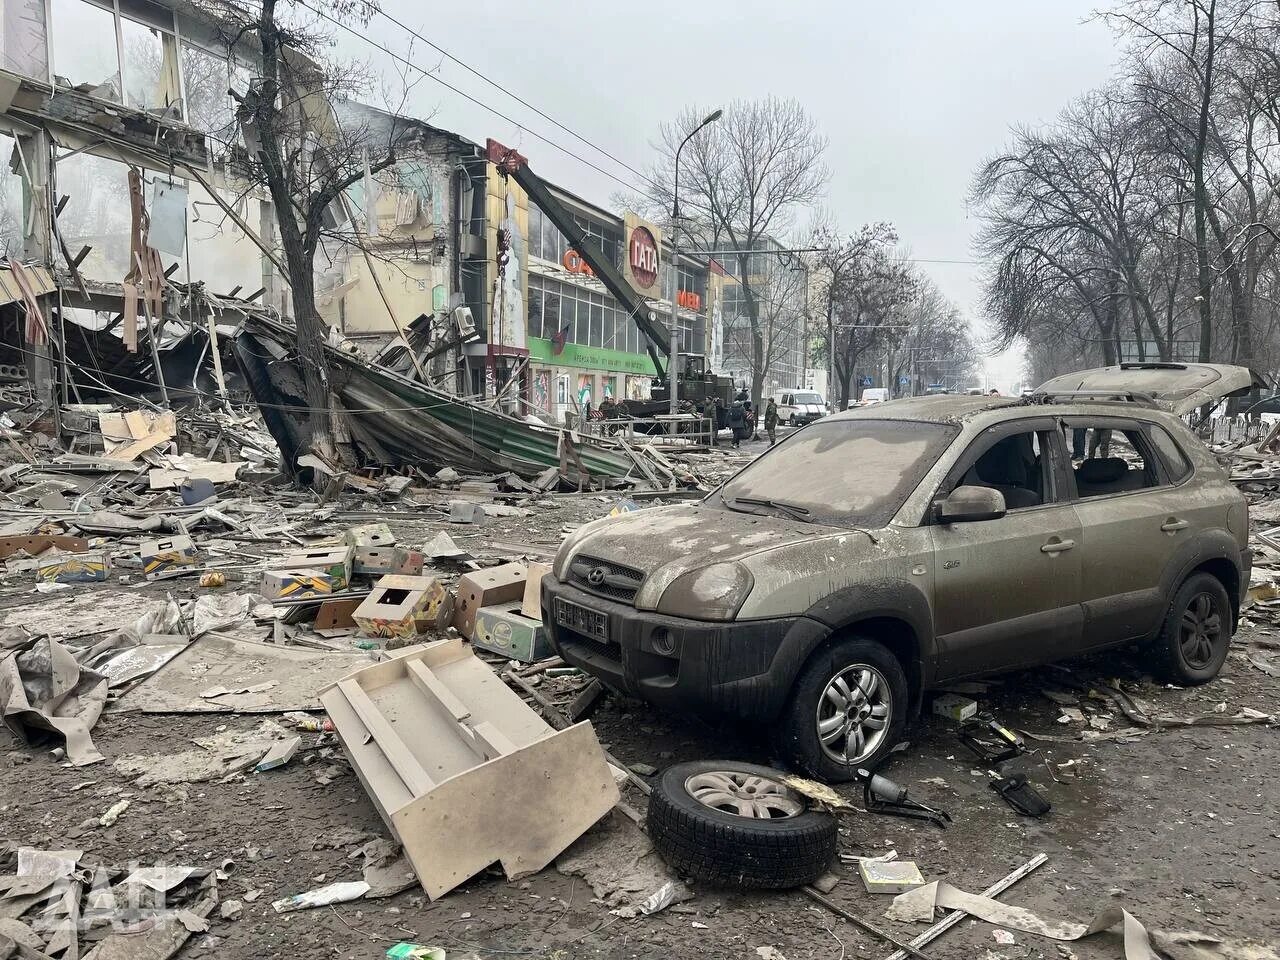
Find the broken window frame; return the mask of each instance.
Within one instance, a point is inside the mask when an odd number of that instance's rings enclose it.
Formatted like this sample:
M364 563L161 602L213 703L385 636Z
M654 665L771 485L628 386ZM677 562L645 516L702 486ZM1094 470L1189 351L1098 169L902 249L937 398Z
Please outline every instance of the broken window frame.
M129 102L130 70L125 54L123 20L159 32L161 41L161 74L157 90L165 89L164 70L170 70L167 88L181 97L181 80L178 59L180 37L173 11L141 0L61 0L65 3L78 2L108 14L113 18L115 56L119 83L119 97L111 100L138 109L158 109L168 104L155 104L148 108L141 108ZM65 76L74 83L81 82L65 73L70 64L58 60L56 48L61 30L64 36L74 31L74 27L59 22L62 15L55 17L52 2L46 8L48 19L48 55L51 73Z

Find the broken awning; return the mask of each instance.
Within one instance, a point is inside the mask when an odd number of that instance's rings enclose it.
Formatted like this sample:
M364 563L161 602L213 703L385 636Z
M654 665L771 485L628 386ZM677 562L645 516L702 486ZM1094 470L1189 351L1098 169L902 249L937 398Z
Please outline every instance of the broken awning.
M509 471L529 480L560 463L561 430L525 422L486 405L463 399L368 362L364 358L325 344L333 384L354 443L364 462L393 467L418 463L481 473ZM287 462L294 463L305 448L306 427L303 382L297 363L293 326L265 318L249 316L236 340L236 351L264 418ZM583 466L592 476L621 479L635 468L632 459L607 441L578 435L574 441Z

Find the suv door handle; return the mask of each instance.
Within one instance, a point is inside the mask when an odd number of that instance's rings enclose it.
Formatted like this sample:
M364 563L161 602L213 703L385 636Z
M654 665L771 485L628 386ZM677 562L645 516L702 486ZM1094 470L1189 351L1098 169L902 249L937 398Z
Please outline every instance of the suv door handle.
M1187 528L1189 525L1187 521L1179 519L1175 517L1169 517L1161 526L1161 530L1165 532L1175 532Z
M1074 540L1069 539L1063 540L1054 538L1040 547L1041 552L1048 554L1055 554L1072 549L1075 545Z

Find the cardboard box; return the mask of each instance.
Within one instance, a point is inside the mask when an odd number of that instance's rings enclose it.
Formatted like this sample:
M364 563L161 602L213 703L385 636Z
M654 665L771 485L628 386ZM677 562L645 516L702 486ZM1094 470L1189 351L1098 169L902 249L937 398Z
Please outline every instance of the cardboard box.
M552 656L554 652L546 636L541 620L522 616L521 608L508 605L482 607L476 614L472 642L474 646L519 661L530 663Z
M529 562L527 566L527 579L521 609L521 613L526 617L541 621L542 617L540 598L540 586L542 578L551 572L551 563Z
M54 553L39 558L37 572L38 579L43 582L60 583L85 583L106 581L109 563L107 553L99 550L79 553Z
M356 626L352 616L364 598L335 599L323 601L318 607L313 627L316 632L322 635L332 632L336 633L354 630Z
M868 892L873 893L899 894L916 888L923 885L925 881L915 862L904 860L883 862L872 859L860 859L858 863L859 873Z
M978 708L977 701L955 694L947 693L934 698L932 709L935 714L951 719L957 722L962 722L976 715Z
M191 538L186 536L174 536L167 539L144 541L139 548L145 576L150 578L163 573L183 569L195 569L200 558L199 552Z
M358 548L373 547L390 547L396 545L396 539L387 523L370 523L356 526L348 529L344 535L344 542L348 545Z
M361 633L367 636L382 638L411 638L429 629L436 628L447 622L449 595L441 583L433 577L389 575L380 578L368 595L351 615Z
M405 547L391 546L382 547L356 547L353 562L353 571L355 575L374 576L393 574L417 576L422 572L424 561L423 552Z
M278 571L299 570L320 571L330 579L334 590L345 588L351 580L354 552L354 548L350 546L323 548L289 555L281 562L275 565L274 569Z
M476 613L480 608L522 600L527 579L527 570L523 564L511 563L472 572L460 578L456 588L456 601L453 624L464 637L472 639Z
M262 573L261 592L267 599L288 599L329 595L346 584L337 584L326 572L316 569L294 569L290 570L269 570Z

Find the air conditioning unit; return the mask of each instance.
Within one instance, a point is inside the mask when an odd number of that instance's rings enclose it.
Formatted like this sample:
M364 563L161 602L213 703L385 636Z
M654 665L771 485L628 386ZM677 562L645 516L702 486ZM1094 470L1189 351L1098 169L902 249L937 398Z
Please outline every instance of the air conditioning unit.
M459 337L464 340L476 335L476 326L472 314L468 306L459 306L453 310L453 318L458 331Z

